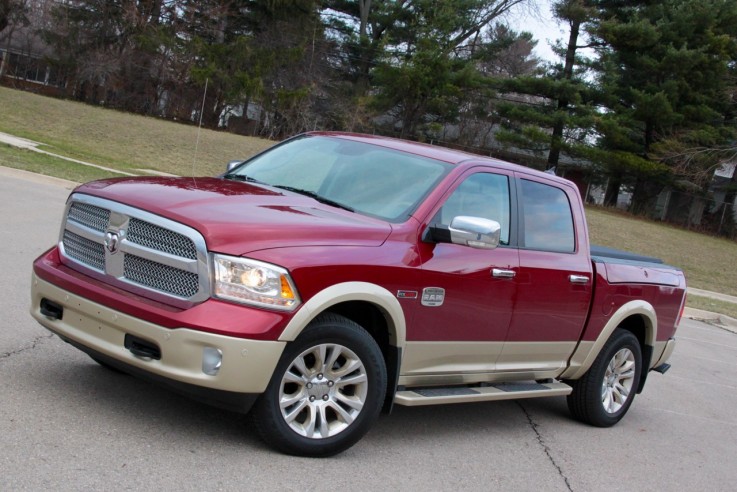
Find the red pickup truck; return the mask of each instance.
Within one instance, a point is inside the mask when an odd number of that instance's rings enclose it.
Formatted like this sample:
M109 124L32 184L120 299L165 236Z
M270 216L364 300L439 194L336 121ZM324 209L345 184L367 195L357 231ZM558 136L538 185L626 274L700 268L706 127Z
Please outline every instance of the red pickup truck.
M382 411L395 405L425 405L566 395L573 417L596 426L611 426L623 417L651 371L665 372L686 298L683 272L654 260L611 250L590 250L582 202L576 186L567 180L493 159L405 141L356 134L312 133L291 138L213 178L141 178L101 180L80 186L68 198L58 244L38 258L33 266L31 314L44 326L103 365L152 380L205 402L252 415L259 433L272 446L286 453L316 456L334 455L358 442Z

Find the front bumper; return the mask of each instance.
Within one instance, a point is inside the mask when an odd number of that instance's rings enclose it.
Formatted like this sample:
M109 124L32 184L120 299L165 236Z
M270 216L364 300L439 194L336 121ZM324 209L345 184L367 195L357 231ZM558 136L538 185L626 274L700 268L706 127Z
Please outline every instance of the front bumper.
M86 299L40 278L34 272L32 280L31 315L42 325L65 340L96 358L125 371L163 384L177 391L218 406L243 412L247 411L256 396L265 390L285 346L285 342L244 339L185 328L170 328L151 323ZM146 340L160 348L160 360L134 355L124 344L126 334ZM203 350L206 346L222 350L222 364L217 374L213 376L203 373ZM61 320L41 313L41 302L44 298L64 308Z

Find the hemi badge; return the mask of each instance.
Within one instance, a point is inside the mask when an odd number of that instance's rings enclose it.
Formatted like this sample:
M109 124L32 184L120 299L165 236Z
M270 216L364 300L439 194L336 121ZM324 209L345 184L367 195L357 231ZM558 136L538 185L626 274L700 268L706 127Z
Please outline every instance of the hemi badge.
M424 289L423 290L421 302L422 306L435 307L440 306L444 303L445 292L444 288L430 287Z
M399 290L398 292L397 290L397 298L402 299L417 299L418 295L418 292L416 291Z

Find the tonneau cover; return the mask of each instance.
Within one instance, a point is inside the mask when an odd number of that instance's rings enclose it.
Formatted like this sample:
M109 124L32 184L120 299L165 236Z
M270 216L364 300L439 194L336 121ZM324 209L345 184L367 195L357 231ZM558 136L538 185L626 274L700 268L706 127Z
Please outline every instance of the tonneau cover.
M654 257L650 257L603 246L591 245L590 252L592 257L613 258L634 261L663 264L663 260Z

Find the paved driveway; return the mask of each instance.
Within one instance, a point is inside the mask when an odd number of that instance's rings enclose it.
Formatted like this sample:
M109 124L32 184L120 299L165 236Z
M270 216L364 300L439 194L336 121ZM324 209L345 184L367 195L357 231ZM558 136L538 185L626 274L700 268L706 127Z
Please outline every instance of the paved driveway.
M417 408L399 408L390 416L383 416L374 430L356 446L338 457L322 460L287 457L265 449L243 418L184 399L138 380L106 370L37 325L28 314L30 261L56 241L63 206L68 190L56 183L40 181L0 167L0 272L0 382L0 490L158 490L465 490L734 490L737 479L737 382L737 335L699 322L684 321L670 373L651 375L644 393L638 396L628 416L614 429L595 429L569 420L564 398Z

